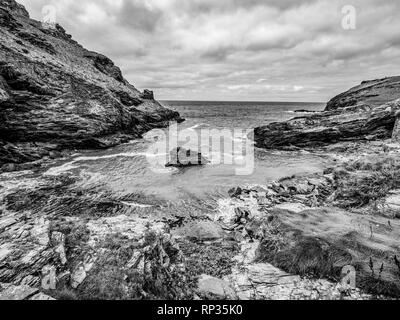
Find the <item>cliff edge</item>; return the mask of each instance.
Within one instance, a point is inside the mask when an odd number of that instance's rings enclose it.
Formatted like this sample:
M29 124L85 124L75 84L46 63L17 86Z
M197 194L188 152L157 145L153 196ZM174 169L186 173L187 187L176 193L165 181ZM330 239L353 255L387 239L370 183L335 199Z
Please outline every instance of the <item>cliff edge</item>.
M332 99L327 105L325 111L291 119L284 122L272 123L255 129L255 139L258 147L267 149L295 147L313 147L348 141L368 141L392 138L397 142L399 138L400 126L398 120L400 109L400 76L376 80L367 81Z
M170 120L181 120L178 113L165 108L155 100L152 92L148 90L140 92L124 78L120 69L106 56L87 50L71 38L60 25L46 25L30 18L25 8L13 0L1 0L0 5L0 166L11 163L15 164L34 161L47 156L53 156L65 149L106 148L139 136L152 128L166 126Z
M360 85L352 88L344 93L340 94L329 101L326 107L325 111L329 111L362 105L367 105L372 109L390 101L400 98L400 76L386 78L367 81L363 81Z

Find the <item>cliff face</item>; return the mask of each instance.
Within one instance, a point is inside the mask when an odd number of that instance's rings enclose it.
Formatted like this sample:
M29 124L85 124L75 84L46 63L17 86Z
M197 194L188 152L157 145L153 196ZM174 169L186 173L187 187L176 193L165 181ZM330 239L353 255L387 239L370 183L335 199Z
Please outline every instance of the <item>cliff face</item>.
M298 117L285 122L268 124L255 130L255 138L258 147L269 149L273 148L302 147L314 147L343 141L372 140L392 138L398 142L400 135L400 124L398 120L400 112L400 77L393 77L379 80L367 81L332 99L327 105L325 111L302 117Z
M12 0L1 0L0 5L0 166L5 163L19 163L36 160L55 152L68 148L99 148L108 147L138 136L146 131L156 127L166 126L169 120L180 120L179 114L163 107L155 100L151 91L146 90L142 93L124 79L121 70L108 58L100 54L86 50L71 38L60 25L48 26L31 19L24 7Z
M360 105L364 105L368 106L372 109L390 101L400 98L400 76L395 77L391 77L363 82L359 85L335 97L327 103L326 111L330 111L350 107L354 107Z

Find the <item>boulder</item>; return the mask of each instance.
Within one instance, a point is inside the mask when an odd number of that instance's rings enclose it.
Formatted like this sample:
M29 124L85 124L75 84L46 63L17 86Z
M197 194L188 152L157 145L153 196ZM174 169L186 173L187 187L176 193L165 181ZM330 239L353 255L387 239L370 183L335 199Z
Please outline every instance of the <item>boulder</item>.
M379 211L386 216L392 218L400 218L400 190L392 190L388 195L378 206Z
M206 275L200 275L198 282L198 293L201 297L210 298L216 297L222 299L236 299L237 297L235 291L229 283L223 280L213 277Z
M170 152L170 160L166 165L166 167L176 167L181 168L185 167L198 166L205 165L209 163L209 160L208 160L202 156L202 154L194 151L183 149L185 148L178 147Z
M151 91L146 89L142 92L144 93L141 93L140 97L143 99L152 100L154 99L154 95L153 91Z

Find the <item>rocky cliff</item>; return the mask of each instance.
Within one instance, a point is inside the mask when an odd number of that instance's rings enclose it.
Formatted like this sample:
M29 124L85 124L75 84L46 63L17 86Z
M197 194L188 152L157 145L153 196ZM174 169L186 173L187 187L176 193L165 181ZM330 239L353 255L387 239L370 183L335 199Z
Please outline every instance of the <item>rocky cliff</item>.
M171 120L180 120L179 114L165 108L155 100L151 91L140 92L124 78L120 69L107 57L87 50L73 40L60 25L45 25L30 18L25 8L13 0L1 0L0 5L0 167L6 163L23 163L37 160L43 157L55 155L64 149L81 148L105 148L125 141L155 127L165 126Z
M302 147L312 147L345 141L373 140L391 138L397 140L399 135L398 131L400 127L397 120L400 109L400 77L393 77L379 80L367 81L332 99L328 104L324 112L294 118L286 122L274 123L255 129L255 138L258 147L270 149L275 148Z
M400 98L400 75L395 77L391 77L363 82L359 85L335 97L328 102L326 109L326 111L330 111L350 107L354 107L360 105L367 106L372 109L390 101Z

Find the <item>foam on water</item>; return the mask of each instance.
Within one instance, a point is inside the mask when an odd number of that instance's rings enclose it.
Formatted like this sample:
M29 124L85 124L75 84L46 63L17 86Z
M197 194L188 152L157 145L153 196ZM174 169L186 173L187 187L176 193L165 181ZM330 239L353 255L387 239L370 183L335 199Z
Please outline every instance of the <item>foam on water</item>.
M46 176L56 176L68 171L79 168L79 162L88 162L93 161L113 159L121 157L123 158L127 158L144 157L148 158L157 157L164 157L168 154L158 154L144 153L133 152L129 153L121 153L113 154L98 156L79 156L71 161L70 161L59 166L52 167L43 174Z
M321 170L323 158L309 154L267 151L255 148L255 157L254 172L246 176L235 176L235 169L243 167L248 159L245 153L246 130L274 121L283 120L291 116L286 111L313 108L307 105L296 104L230 103L183 103L172 105L187 121L179 125L179 130L222 129L243 129L243 136L232 136L232 153L225 151L213 153L211 146L193 144L188 147L194 151L205 149L210 151L205 156L213 162L204 166L181 169L165 167L169 153L153 154L150 147L153 142L168 138L168 130L161 133L159 129L146 133L145 139L132 141L128 144L123 145L107 150L82 153L49 169L45 174L49 176L58 175L72 171L82 177L87 186L103 186L119 196L140 194L145 201L126 202L127 205L140 208L142 202L151 205L166 201L173 204L174 211L190 212L190 210L209 211L210 197L215 194L217 199L213 200L216 217L223 219L232 215L236 206L247 206L251 211L256 204L252 202L242 204L226 197L230 188L247 184L261 185L285 176L307 172L316 172ZM199 199L205 200L199 203Z
M127 206L133 207L144 208L149 208L153 207L153 205L149 205L137 203L132 201L121 201L121 203Z
M205 128L209 128L210 126L209 124L201 123L199 124L197 124L187 129L192 130L196 130Z

